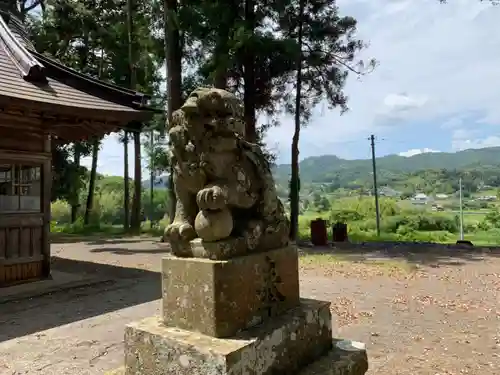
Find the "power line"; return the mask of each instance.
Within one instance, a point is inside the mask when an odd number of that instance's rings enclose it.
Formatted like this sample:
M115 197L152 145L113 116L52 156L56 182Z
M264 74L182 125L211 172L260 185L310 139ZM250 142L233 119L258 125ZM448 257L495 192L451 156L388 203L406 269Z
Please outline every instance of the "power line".
M372 134L369 139L370 139L371 143L372 158L373 176L373 187L375 199L376 219L377 236L379 237L380 235L380 222L379 203L378 196L377 179L376 168L375 147L375 136Z

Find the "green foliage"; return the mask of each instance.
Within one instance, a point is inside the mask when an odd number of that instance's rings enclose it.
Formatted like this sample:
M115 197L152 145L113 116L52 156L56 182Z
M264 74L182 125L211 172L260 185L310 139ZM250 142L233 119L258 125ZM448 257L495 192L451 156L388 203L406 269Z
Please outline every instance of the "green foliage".
M388 217L382 226L382 231L393 233L407 233L413 231L424 231L428 232L433 231L443 231L451 233L457 233L459 224L458 217L451 217L447 215L437 214L420 213L415 215L400 215Z
M312 199L312 206L316 212L322 212L327 211L331 208L330 202L326 196L318 193L314 193Z
M72 1L68 0L46 0L44 12L28 14L26 19L29 36L38 52L49 55L69 67L87 75L125 87L129 87L131 82L135 82L134 89L158 97L162 78L159 71L164 62L163 39L151 26L157 22L159 9L156 0L141 2L134 1L133 18L132 63L128 55L128 33L126 22L127 9L123 0ZM63 199L75 204L80 198L87 171L80 166L80 158L90 154L90 144L80 143L75 145L54 145L52 152L54 168L54 177L52 193L52 199ZM155 118L150 125L158 127L155 123L163 122L161 118ZM133 65L134 79L132 79L130 66Z
M299 229L300 239L310 239L310 222L317 218L327 219L329 225L339 222L347 223L350 241L416 241L454 243L459 237L459 218L458 213L436 212L423 208L413 208L406 206L396 199L380 198L381 226L381 235L377 238L376 231L376 219L374 199L365 197L343 198L333 200L330 211L315 212L309 211L299 217ZM487 213L464 216L464 226L465 238L479 244L497 244L500 237L495 237L500 229L500 212L497 208Z
M90 218L90 229L94 228L98 228L102 225L119 225L123 223L124 217L123 201L124 197L123 190L123 178L117 177L98 176L93 208ZM51 208L52 221L58 226L62 226L67 228L72 227L71 231L77 233L83 224L82 218L84 212L85 194L80 195L80 209L78 213L79 217L75 223L70 224L71 214L71 208L67 201L59 200L54 201ZM168 197L167 190L154 190L152 206L150 200L150 193L147 189L142 192L143 211L144 214L142 219L151 219L156 222L162 220L165 215L167 208Z
M369 198L354 198L352 199L344 199L335 201L331 210L330 220L333 222L339 222L348 223L352 221L358 221L370 218L375 218L376 212L374 200ZM395 200L389 199L380 199L379 201L380 217L394 216L402 211L398 206Z
M500 228L500 211L497 209L488 213L487 213L484 219L484 224L482 224L486 227L490 226L496 228Z
M299 26L302 26L302 46L290 44L290 52L294 52L296 57L291 61L296 61L300 51L302 59L300 108L295 108L295 99L291 94L286 109L292 114L299 109L304 125L311 116L312 111L321 101L326 100L330 107L340 107L342 112L347 110L347 99L343 91L348 74L352 73L360 75L367 72L362 61L356 61L358 53L365 47L363 41L355 39L357 22L353 17L340 17L336 1L326 0L310 0L303 3L299 1L286 1L276 2L278 28L289 38L294 41L298 40ZM374 67L375 62L371 61L367 64L368 70ZM304 7L301 15L300 9L301 3Z

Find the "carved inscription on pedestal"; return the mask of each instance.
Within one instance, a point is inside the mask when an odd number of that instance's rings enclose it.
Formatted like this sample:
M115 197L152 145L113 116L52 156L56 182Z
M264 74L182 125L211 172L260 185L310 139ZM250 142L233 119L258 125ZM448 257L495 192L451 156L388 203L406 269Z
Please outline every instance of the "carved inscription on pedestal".
M277 305L281 302L285 301L285 296L281 293L279 289L282 282L281 277L278 275L275 262L267 256L265 257L266 262L265 267L262 271L263 275L262 288L258 290L259 299L262 304L261 311L265 317L273 317L277 315Z

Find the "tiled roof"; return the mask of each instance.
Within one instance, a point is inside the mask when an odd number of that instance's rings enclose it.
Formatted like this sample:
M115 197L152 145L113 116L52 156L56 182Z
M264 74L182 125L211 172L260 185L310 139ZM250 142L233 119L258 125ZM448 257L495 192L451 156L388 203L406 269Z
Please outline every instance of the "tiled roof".
M114 123L126 124L133 121L145 121L151 117L152 111L144 106L150 98L142 94L97 80L79 73L47 57L37 53L27 37L21 21L13 15L0 12L0 106L6 103L24 107L33 107L33 102L40 108L52 114L58 114L77 117L81 119L98 120L104 121L112 119Z

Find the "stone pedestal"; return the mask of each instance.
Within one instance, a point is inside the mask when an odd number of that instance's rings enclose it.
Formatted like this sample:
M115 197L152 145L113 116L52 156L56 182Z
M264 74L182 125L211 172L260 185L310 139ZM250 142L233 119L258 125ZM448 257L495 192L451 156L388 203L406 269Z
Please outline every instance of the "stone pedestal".
M165 326L159 318L150 318L127 326L125 337L125 375L168 374L211 375L239 375L248 374L285 375L292 374L329 351L332 345L329 303L311 300L302 300L300 305L279 316L262 324L240 333L228 339L222 339L190 331Z
M298 256L294 247L287 247L276 250L219 261L199 258L186 258L170 257L162 259L163 319L165 325L198 332L215 337L229 337L244 329L250 328L299 304Z
M298 259L296 248L291 247L219 261L206 259L168 257L162 262L163 306L162 316L149 318L126 326L125 338L125 368L119 373L126 375L289 375L296 374L309 364L322 357L335 362L328 366L316 363L316 368L337 369L327 374L362 375L367 371L366 351L353 346L355 350L341 349L342 356L332 340L332 320L329 302L299 298Z

